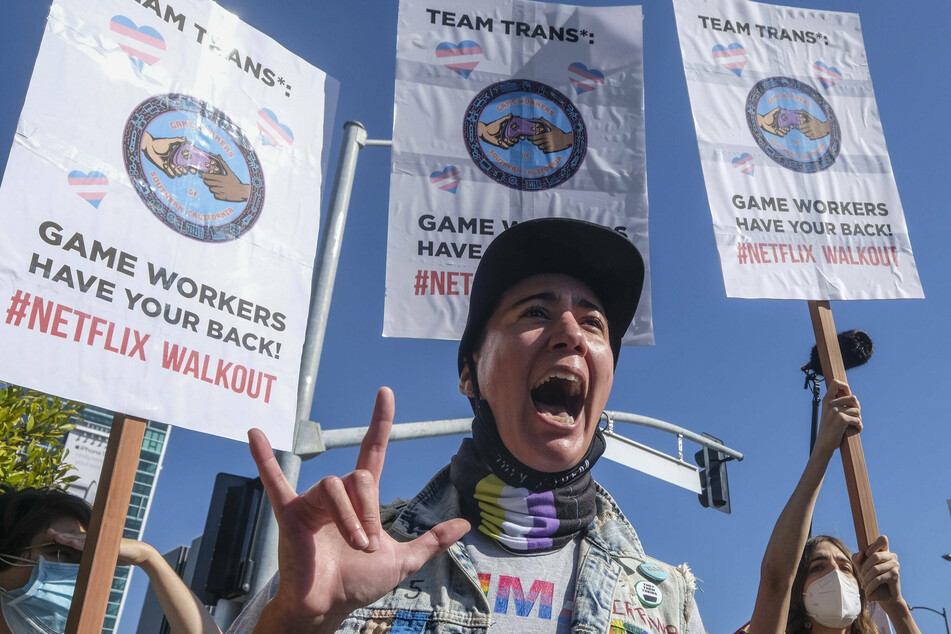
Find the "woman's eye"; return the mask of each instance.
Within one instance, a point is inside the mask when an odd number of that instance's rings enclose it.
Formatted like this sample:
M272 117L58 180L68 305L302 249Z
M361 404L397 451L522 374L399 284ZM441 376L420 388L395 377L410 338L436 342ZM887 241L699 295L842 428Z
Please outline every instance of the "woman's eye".
M595 328L599 331L604 331L604 324L603 320L598 317L590 317L585 320L585 323Z

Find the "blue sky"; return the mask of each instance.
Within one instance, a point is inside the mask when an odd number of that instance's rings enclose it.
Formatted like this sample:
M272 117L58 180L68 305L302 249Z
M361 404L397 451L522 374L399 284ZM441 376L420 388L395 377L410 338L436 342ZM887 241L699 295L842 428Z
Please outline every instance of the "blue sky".
M688 561L701 581L697 599L709 632L732 632L748 619L755 595L761 557L772 527L802 469L808 448L810 400L800 369L814 343L806 302L725 298L688 101L672 7L669 0L644 0L643 9L653 318L657 345L623 350L608 408L642 414L715 435L747 456L729 467L733 512L730 516L702 508L694 494L603 460L594 474L615 495L651 555L675 563ZM863 439L879 525L900 557L903 592L910 603L939 609L951 605L951 564L939 557L951 551L949 431L943 399L951 392L948 369L949 346L944 327L951 305L947 258L950 229L947 106L950 102L948 38L951 4L941 0L900 3L881 0L842 0L833 3L793 2L789 5L860 13L880 114L926 300L833 302L837 329L862 328L872 336L877 350L869 364L850 373L852 387L862 401L866 428ZM361 153L311 417L327 428L366 425L377 386L390 385L397 396L397 422L464 417L470 413L467 401L458 394L454 342L381 338L390 150L372 146ZM362 121L371 139L391 138L397 3L391 0L297 1L222 0L222 5L341 82L330 164L335 167L344 120ZM172 433L144 538L162 551L190 542L202 530L215 473L254 474L247 445L177 428ZM49 2L5 2L0 34L5 86L0 99L0 145L10 146L42 33ZM380 499L412 496L454 453L458 437L391 444ZM855 541L839 458L832 464L816 510L815 530ZM357 451L336 450L303 464L300 481L303 488L327 474L350 471ZM145 577L137 571L119 632L133 633L145 586ZM625 425L621 432L669 453L677 451L673 437ZM940 631L937 615L916 612L923 631ZM687 456L697 448L686 442Z

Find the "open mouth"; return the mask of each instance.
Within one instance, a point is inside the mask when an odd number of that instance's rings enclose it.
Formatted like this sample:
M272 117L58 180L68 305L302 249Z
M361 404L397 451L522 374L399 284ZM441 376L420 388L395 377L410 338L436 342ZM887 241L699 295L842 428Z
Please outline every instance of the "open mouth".
M531 390L531 396L536 410L558 423L567 424L573 423L583 407L585 387L581 378L574 374L566 372L556 372L539 381Z

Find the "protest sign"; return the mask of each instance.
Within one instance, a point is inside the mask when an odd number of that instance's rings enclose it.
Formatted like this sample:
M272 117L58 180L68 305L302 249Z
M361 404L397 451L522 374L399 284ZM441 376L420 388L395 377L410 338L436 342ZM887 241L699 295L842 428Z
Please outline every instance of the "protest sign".
M469 285L485 246L509 224L538 217L558 216L583 219L613 228L634 242L648 263L647 203L643 82L642 15L639 7L581 7L517 0L496 0L474 4L457 0L442 1L437 8L418 0L401 0L399 15L384 327L384 336L457 339L465 326ZM649 271L637 313L624 343L653 344Z
M859 19L856 14L796 9L744 1L674 0L674 5L704 177L728 297L824 300L849 299L923 298L923 294L876 106Z
M336 101L337 83L208 0L182 0L172 5L155 2L57 0L53 5L0 190L4 229L0 237L0 348L0 379L133 415L241 440L250 426L263 427L276 447L290 449L295 421L297 386L318 228L321 181L329 143L324 143Z

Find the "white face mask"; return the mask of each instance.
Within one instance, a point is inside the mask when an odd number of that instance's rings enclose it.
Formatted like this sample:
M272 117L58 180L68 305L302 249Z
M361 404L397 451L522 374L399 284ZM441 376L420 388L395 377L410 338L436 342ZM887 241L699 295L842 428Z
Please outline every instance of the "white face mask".
M806 613L817 622L827 627L834 628L844 628L851 624L861 612L861 601L857 582L849 575L842 573L839 569L835 569L812 583L803 595Z
M16 634L58 634L64 631L78 574L79 564L50 562L41 556L34 568L27 584L20 588L0 591L0 611L10 630ZM8 556L5 558L21 560L22 558Z

